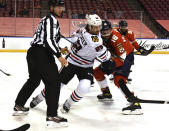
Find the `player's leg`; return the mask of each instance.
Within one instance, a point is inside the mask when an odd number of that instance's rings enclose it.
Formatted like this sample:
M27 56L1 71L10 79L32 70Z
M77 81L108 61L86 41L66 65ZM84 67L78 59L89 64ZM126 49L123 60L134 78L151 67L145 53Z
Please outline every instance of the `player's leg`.
M109 79L111 81L115 80L114 79L114 75L112 74L110 74Z
M35 97L33 97L32 101L30 103L30 107L33 108L35 107L44 100L45 100L45 88L39 93L41 94L39 94Z
M15 111L13 115L18 115L27 114L29 110L29 108L24 107L24 106L26 102L33 92L39 85L41 80L40 71L41 70L39 66L39 62L38 61L37 63L38 59L35 54L36 54L35 52L39 51L35 48L32 47L28 50L27 55L27 61L29 74L29 78L25 84L24 84L22 88L18 94L18 95L15 101L14 111Z
M112 100L112 95L109 89L108 84L106 79L105 74L99 67L96 67L94 70L94 76L96 80L98 83L98 84L100 87L102 94L100 94L97 96L98 100L103 101L112 101L113 99Z
M73 66L71 66L73 65L69 63L68 66L63 68L60 72L59 76L61 84L61 88L71 80L74 76L74 71L75 71ZM45 100L45 88L39 93L41 94L39 94L35 97L33 99L30 103L30 107L33 108L39 104L44 100Z
M134 98L134 93L129 90L126 84L126 77L125 77L121 75L115 75L115 77L114 82L116 86L120 88L124 95L125 95L126 99L134 99L135 97ZM122 113L128 115L139 115L143 114L141 111L141 105L137 102L133 102L132 104L131 102L129 106L122 109Z
M134 54L132 51L126 58L124 61L124 63L122 67L121 66L121 71L122 69L125 73L127 80L128 84L129 83L133 80L130 78L129 77L129 76L131 72L131 66L134 65Z
M44 50L47 54L46 55L42 57L45 64L41 65L43 69L41 73L42 79L44 83L45 87L45 97L47 108L46 126L49 127L64 127L68 125L67 123L67 119L64 118L59 116L58 111L59 101L60 93L60 89L61 81L60 83L58 68L56 64L55 59L53 55Z
M78 102L88 93L91 86L91 82L93 78L93 69L91 68L85 68L77 67L76 73L79 80L79 83L77 87L72 93L69 98L70 99L67 99L63 105L63 108L60 110L64 113L65 113L69 112L71 105L75 103L76 102Z
M88 93L91 86L91 81L87 79L82 79L84 80L80 80L78 85L77 87L72 93L69 98L70 99L67 99L63 105L63 108L61 109L62 113L66 113L69 112L70 109L72 105L76 102L78 102Z

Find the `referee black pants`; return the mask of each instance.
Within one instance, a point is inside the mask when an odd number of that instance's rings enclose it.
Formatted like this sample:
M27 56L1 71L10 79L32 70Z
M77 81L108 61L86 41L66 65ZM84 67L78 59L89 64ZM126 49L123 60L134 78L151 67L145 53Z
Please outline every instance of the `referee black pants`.
M15 103L18 105L24 106L26 102L31 95L34 91L39 85L41 80L42 80L45 86L45 96L47 107L47 116L56 116L57 114L58 104L60 93L60 82L58 76L59 78L58 68L55 62L54 56L49 52L46 48L39 45L32 45L34 46L30 47L27 53L27 61L29 74L29 78L25 84L24 84L17 97Z

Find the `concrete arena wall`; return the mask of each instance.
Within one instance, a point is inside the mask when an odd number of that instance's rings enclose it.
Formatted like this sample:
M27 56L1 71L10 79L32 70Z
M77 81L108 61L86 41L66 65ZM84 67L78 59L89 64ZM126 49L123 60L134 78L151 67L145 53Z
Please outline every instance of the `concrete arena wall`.
M0 52L26 52L29 47L30 47L30 43L32 39L33 38L27 37L4 37L0 37ZM156 50L155 50L151 53L156 54L169 54L169 49L165 49L165 50L161 48L168 47L169 45L169 39L137 39L138 43L142 44L141 45L147 49L149 49L151 45L155 45L156 46ZM70 43L64 39L61 39L60 44L59 42L60 47L66 47L64 46L70 47ZM2 43L3 39L4 38L5 42L5 48L2 47Z

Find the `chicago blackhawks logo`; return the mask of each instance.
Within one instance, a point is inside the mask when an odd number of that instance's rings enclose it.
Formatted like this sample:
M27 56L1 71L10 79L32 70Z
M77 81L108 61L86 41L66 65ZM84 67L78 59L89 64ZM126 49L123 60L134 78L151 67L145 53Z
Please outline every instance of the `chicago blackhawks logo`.
M93 42L99 42L99 38L96 36L91 36Z

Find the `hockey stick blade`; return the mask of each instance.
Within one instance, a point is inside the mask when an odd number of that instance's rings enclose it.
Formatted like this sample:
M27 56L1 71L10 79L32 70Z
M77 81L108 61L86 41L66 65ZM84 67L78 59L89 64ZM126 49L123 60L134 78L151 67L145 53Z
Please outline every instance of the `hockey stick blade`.
M11 74L9 74L0 69L0 71L4 74L8 76L11 76Z
M129 102L133 102L146 103L159 104L169 104L169 101L159 100L153 100L141 99L136 97L135 99L128 99Z
M15 129L9 130L0 130L1 131L25 131L30 128L30 124L25 124Z
M169 104L169 101L155 100L147 100L141 99L137 102L142 103L151 103L154 104L152 103L157 104Z

